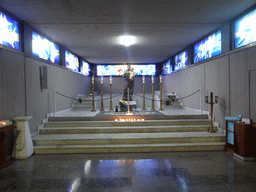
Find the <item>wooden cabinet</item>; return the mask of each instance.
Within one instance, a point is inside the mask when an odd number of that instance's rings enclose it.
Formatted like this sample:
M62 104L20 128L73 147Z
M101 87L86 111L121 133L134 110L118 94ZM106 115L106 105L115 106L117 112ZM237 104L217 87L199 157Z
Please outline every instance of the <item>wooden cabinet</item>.
M15 138L15 132L16 126L10 125L9 126L1 127L0 130L0 169L1 169L11 164L13 161L12 155L14 146Z
M255 125L242 123L243 122L235 122L234 125L234 153L244 158L247 158L256 157L256 152L255 148L256 142L256 129Z

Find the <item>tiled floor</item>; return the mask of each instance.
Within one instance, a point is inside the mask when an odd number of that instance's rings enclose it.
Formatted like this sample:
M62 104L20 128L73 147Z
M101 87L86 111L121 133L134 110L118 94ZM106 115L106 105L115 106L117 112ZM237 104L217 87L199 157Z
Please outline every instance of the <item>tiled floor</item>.
M238 191L251 192L256 191L256 164L253 162L247 163L243 163L235 159L228 152L223 151L219 152L186 152L158 153L138 153L128 154L124 153L116 154L100 154L96 155L92 154L50 155L35 155L25 160L20 160L16 161L10 166L0 171L0 191L58 191L65 192L88 191L99 192L97 191L126 192L164 192L168 191L173 192L179 191L210 192Z

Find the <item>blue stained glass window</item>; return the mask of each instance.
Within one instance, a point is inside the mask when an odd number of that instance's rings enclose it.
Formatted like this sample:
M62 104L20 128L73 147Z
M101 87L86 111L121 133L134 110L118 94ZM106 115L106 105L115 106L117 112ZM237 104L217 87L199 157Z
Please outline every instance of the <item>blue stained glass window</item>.
M256 15L256 10L254 10L236 21L234 25L235 39L235 48L239 48L240 47L256 41L256 29L255 25Z
M174 71L184 68L188 63L188 52L186 51L184 51L174 57Z
M65 51L65 67L66 67L74 71L78 72L79 70L79 61L78 57L67 51Z
M48 60L54 63L59 64L59 46L45 38L41 36L35 32L33 30L32 35L32 51L33 55L34 55L38 57L43 59Z
M2 44L9 47L19 50L19 27L18 22L17 22L4 14L1 11L0 13L0 44Z
M219 31L211 35L199 42L200 43L195 44L194 49L194 63L196 63L212 57L217 55L221 54L221 35L221 31Z

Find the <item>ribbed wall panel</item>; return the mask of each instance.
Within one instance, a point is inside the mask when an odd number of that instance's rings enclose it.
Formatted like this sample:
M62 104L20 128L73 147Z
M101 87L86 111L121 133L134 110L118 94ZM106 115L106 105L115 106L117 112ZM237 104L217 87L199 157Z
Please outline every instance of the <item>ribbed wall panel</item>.
M249 69L252 70L256 70L256 47L251 47L253 48L247 49L247 60L249 65Z
M221 127L225 127L225 123L224 118L227 116L232 116L243 115L245 118L250 116L256 121L254 115L253 117L255 106L255 93L254 91L256 87L251 87L255 85L254 72L251 72L251 79L249 79L249 75L250 71L256 70L256 47L253 47L234 52L228 55L214 59L204 63L169 75L164 76L163 87L163 92L176 92L181 97L183 97L202 87L204 89L203 96L208 95L212 92L219 97L219 103L214 106L214 116L216 121L220 123ZM194 96L183 100L184 106L200 109L200 106L198 100L198 96ZM204 104L204 110L210 110L209 105ZM202 102L204 102L204 98L202 98Z
M3 93L2 89L3 91L2 86L3 76L2 72L3 62L0 58L0 116L0 120L4 120L3 117L3 101L2 97ZM3 50L0 49L0 57L1 58Z
M19 116L24 116L25 114L25 91L24 86L25 88L24 73L24 60L23 56L17 53L14 53L7 50L0 49L1 71L1 87L0 85L1 91L1 113L0 120L9 119Z
M50 88L52 92L52 96L53 94L53 89L62 94L69 97L74 98L79 94L83 94L88 93L91 89L91 78L74 72L69 71L65 69L57 67L52 67L51 76L51 81L53 81L53 87ZM57 111L66 109L70 108L73 103L74 100L64 97L58 94L56 96L56 109Z
M203 89L204 87L204 65L197 65L199 66L192 67L182 71L181 74L180 83L180 98L182 98L194 93L201 88ZM197 93L193 95L182 100L185 106L189 107L194 108L200 109L200 92L197 92Z
M164 76L163 79L163 91L165 95L165 93L169 93L173 92L177 94L178 95L180 95L180 76L181 72L177 72L169 75Z
M256 122L256 53L256 47L252 47L252 48L247 50L247 55L249 55L248 60L249 65L250 69L250 83L249 81L250 87L250 103L249 101L250 109L250 118L253 119L254 122Z
M42 123L42 120L46 118L46 114L53 112L54 108L53 107L53 92L54 88L65 95L74 97L79 93L85 94L91 90L90 78L80 74L72 72L62 68L42 62L38 60L25 57L21 54L0 48L0 120L11 119L18 116L25 116L23 115L33 116L33 118L29 121L31 132L37 131L37 127ZM40 83L40 78L39 67L47 65L48 83L48 89L41 90ZM57 96L59 98L56 103L57 111L64 109L69 109L73 103L73 100Z
M220 123L221 127L225 127L225 122L224 117L229 116L229 62L229 58L230 57L226 56L211 61L204 64L205 66L205 86L204 95L210 96L210 92L213 92L213 96L219 96L219 101L216 105L215 103L213 109L213 116L215 117L216 121ZM204 104L204 109L208 111L210 110L210 105L208 104Z
M40 67L44 66L48 66L47 65L39 61L31 59L32 58L26 58L26 84L27 104L28 116L33 116L33 117L30 121L31 132L35 132L37 130L36 127L41 124L41 120L45 118L46 118L46 114L49 112L48 109L48 89L42 89L41 91L40 80Z
M256 122L256 70L250 72L250 116L249 118L253 119L254 122Z
M247 50L244 50L230 55L230 104L231 116L243 115L245 117L249 117L249 68L250 64L248 63L247 54Z

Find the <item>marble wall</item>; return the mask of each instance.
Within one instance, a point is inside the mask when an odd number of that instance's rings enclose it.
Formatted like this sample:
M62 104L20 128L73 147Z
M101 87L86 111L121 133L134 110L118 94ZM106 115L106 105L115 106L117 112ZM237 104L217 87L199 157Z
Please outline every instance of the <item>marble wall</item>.
M54 89L59 92L70 97L75 97L77 94L86 93L91 90L91 84L89 83L91 78L68 70L59 66L51 64L46 64L45 62L25 56L24 54L13 50L3 49L0 48L0 119L4 120L14 118L14 117L27 115L34 117L29 121L31 132L37 131L38 125L42 124L42 120L45 119L47 114L54 111L53 99ZM58 111L70 108L73 100L57 95L56 98L56 111ZM47 71L48 89L41 89L40 80L40 67L47 66Z
M255 83L254 81L256 73L254 72L256 69L256 47L250 47L245 49L235 50L227 54L217 57L205 62L190 67L184 70L179 71L163 77L163 87L165 92L176 92L179 97L183 97L192 93L201 88L202 90L201 102L202 109L208 111L210 110L209 105L204 103L204 96L208 95L212 92L219 97L219 103L214 106L214 116L217 122L219 122L221 127L225 128L225 123L224 116L234 116L243 115L244 117L251 118L256 122L256 118L253 111L255 107L256 99L254 88ZM183 100L184 106L197 109L200 109L200 93L195 94L195 95Z

